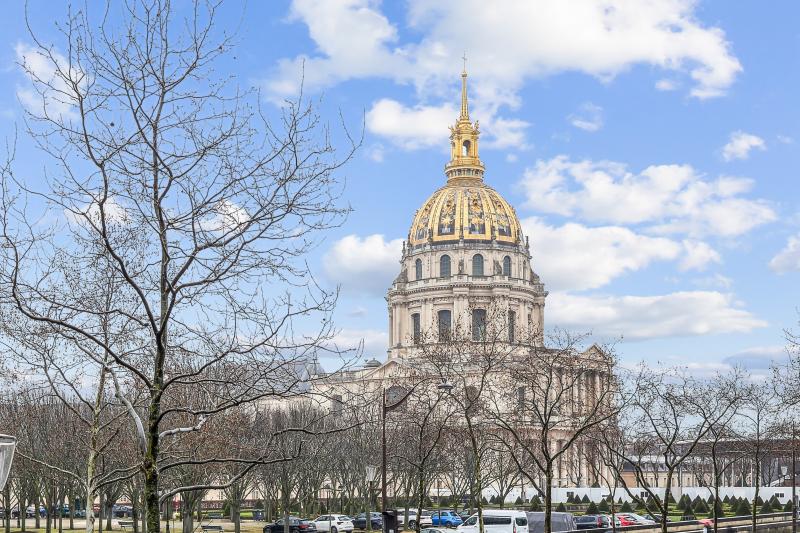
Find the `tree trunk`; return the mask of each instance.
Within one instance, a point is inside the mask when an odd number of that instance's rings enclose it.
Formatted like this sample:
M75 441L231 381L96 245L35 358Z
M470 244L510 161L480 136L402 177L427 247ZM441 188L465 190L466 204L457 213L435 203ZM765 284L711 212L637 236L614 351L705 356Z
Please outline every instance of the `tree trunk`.
M37 494L34 500L34 508L35 528L39 530L41 526L40 505L41 507L40 495Z
M548 461L545 475L544 514L544 533L551 533L552 529L552 494L553 472L553 468L552 461Z
M97 518L98 532L101 533L103 532L103 519L104 515L105 505L104 493L100 491L98 501L98 516ZM92 513L93 515L93 508Z

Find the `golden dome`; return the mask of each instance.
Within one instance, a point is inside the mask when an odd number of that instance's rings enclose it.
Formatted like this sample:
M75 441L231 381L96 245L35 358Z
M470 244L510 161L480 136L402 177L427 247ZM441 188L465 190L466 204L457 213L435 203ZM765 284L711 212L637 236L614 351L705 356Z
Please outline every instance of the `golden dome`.
M494 241L507 244L516 244L520 242L522 234L520 223L514 210L496 191L479 181L468 183L452 179L448 184L433 193L415 215L409 237L409 244L413 246L429 243L438 243L457 242L461 239L472 242L479 241L490 242Z
M448 183L435 192L416 213L409 235L408 243L412 246L430 243L442 243L464 241L498 242L508 244L518 244L522 238L520 223L513 208L495 191L483 183L484 166L479 157L478 150L479 130L477 120L474 124L470 121L467 94L467 76L466 67L462 73L461 112L454 126L450 126L451 159L444 168Z

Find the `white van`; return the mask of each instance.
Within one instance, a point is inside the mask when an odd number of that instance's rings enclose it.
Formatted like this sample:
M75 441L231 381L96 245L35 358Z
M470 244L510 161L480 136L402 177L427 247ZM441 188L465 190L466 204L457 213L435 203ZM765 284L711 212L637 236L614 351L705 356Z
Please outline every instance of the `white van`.
M528 533L528 519L526 513L522 511L495 509L488 509L483 511L483 515L484 529L485 533ZM479 533L478 517L477 512L471 516L461 525L456 528L457 533Z

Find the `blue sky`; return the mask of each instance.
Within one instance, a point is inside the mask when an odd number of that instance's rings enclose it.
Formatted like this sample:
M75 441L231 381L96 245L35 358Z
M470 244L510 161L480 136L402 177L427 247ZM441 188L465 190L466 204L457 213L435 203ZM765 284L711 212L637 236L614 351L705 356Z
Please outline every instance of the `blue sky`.
M800 108L796 102L800 77L800 6L796 2L582 1L464 2L302 1L227 3L219 26L238 31L239 47L216 68L236 76L240 85L259 87L269 107L296 92L303 62L306 93L322 97L322 112L331 121L341 112L351 127L366 126L364 146L347 169L346 199L354 209L344 226L328 234L310 260L323 283L343 287L337 318L343 344L364 338L367 354L384 358L387 321L384 293L399 270L400 247L416 209L444 180L448 127L456 118L462 54L468 55L472 116L482 124L481 156L487 168L486 181L514 205L532 244L533 264L549 291L545 323L593 333L600 338L624 337L618 348L624 361L666 361L709 371L738 360L763 370L770 359L781 356L785 329L796 327L800 276L800 195L797 183L800 164ZM11 3L0 23L0 134L7 139L21 119L30 85L18 65L30 46L21 3ZM57 46L52 17L66 11L50 2L33 1L28 6L33 27ZM41 162L29 141L20 138L16 163L34 177Z

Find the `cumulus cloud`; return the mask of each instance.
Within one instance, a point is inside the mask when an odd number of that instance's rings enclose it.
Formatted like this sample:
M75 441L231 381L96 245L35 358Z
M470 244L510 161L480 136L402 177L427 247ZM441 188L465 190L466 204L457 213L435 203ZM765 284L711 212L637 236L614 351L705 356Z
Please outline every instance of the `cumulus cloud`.
M35 47L20 42L15 45L15 53L17 62L30 80L29 84L17 87L16 94L23 106L33 113L38 114L45 114L54 118L62 117L67 118L74 114L73 102L66 96L72 93L72 89L65 80L63 75L57 71L54 61L67 72L69 68L69 64L66 58L55 49L51 50L52 60ZM69 76L75 79L79 78L77 71L73 69Z
M800 234L789 237L786 245L769 261L769 266L775 273L785 273L793 271L800 271Z
M720 96L732 84L741 67L721 29L703 25L694 13L696 5L692 2L665 0L649 2L621 2L617 0L566 2L558 0L496 4L473 0L411 1L405 18L417 39L402 40L396 26L381 12L379 4L371 0L348 0L320 3L313 0L294 0L288 20L305 24L318 54L283 59L266 87L274 94L285 95L296 92L303 62L306 85L312 88L325 87L348 79L383 77L402 83L413 83L420 95L435 92L451 82L453 69L465 49L469 49L471 70L478 74L478 93L513 105L524 79L566 71L580 71L606 81L638 64L645 64L692 80L691 95L698 98Z
M366 126L369 131L383 137L397 145L407 149L413 149L433 146L448 147L448 126L459 115L455 105L447 104L440 106L422 106L408 107L395 100L389 99L381 99L373 104L366 116Z
M764 150L767 148L764 140L758 136L741 131L737 131L730 134L729 142L722 148L722 155L726 162L736 159L747 159L753 149Z
M688 336L727 333L745 333L761 327L766 327L768 323L739 307L732 295L715 291L684 291L654 296L581 296L558 292L551 293L547 302L549 324L581 330L592 330L595 334L607 336L621 336L627 339L637 340L676 336Z
M335 242L329 251L323 256L323 266L327 277L332 281L342 286L343 290L358 293L364 293L378 296L385 294L394 278L399 274L399 261L402 250L402 239L386 240L383 235L374 234L368 236L348 235Z
M435 106L425 105L407 106L393 99L385 98L374 103L368 111L366 117L366 128L372 133L379 136L396 145L409 150L432 147L439 147L443 149L449 148L448 133L448 126L452 125L460 113L453 102ZM473 115L487 117L480 123L485 139L481 145L493 148L515 147L523 149L527 147L525 139L525 130L531 125L526 121L495 116L494 112L479 106Z
M581 105L579 109L568 117L569 122L575 127L590 132L595 132L601 129L603 125L603 108L590 102L588 102Z
M651 233L668 234L685 233L694 238L706 235L733 237L743 234L758 226L775 220L777 215L766 201L744 198L743 194L749 192L753 184L751 179L724 176L709 181L688 165L652 165L637 173L632 173L623 163L608 161L573 161L562 154L549 160L538 160L534 166L525 170L520 186L527 198L526 206L542 212L582 218L590 222L629 225L642 225Z
M525 138L526 122L501 116L499 109L504 106L515 110L520 104L520 91L527 80L567 71L579 71L606 81L638 64L651 65L676 77L690 78L692 97L705 98L723 95L741 69L721 29L702 25L695 15L693 2L662 0L646 3L584 0L574 3L552 0L496 4L474 0L410 1L405 18L413 38L402 38L397 26L381 11L380 4L372 0L345 0L321 3L313 0L293 0L287 20L305 25L317 51L280 60L263 83L270 98L278 102L299 93L301 80L307 90L316 90L354 79L380 78L415 87L418 104L408 107L393 101L380 100L373 110L373 133L400 131L391 138L407 149L433 144L433 128L447 109L447 124L456 117L449 111L457 101L457 71L463 51L469 49L470 90L485 107L474 114L484 126L486 148L529 147ZM575 119L574 124L594 132L602 125L592 116ZM433 119L400 126L394 120L400 116Z
M601 287L609 283L616 277L642 269L656 261L676 260L682 252L682 245L667 238L653 237L638 234L626 228L616 226L590 227L575 223L571 223L556 227L547 224L537 218L533 217L522 220L523 230L530 240L533 252L533 267L548 287L554 290L583 290Z
M679 265L680 270L684 271L693 270L704 270L712 263L721 263L722 259L719 253L706 243L701 241L685 240L682 242L685 252L685 254Z

